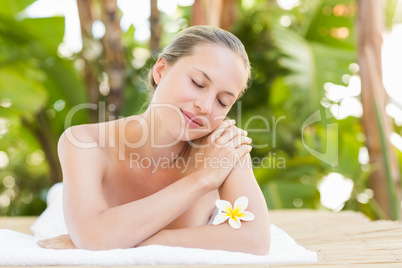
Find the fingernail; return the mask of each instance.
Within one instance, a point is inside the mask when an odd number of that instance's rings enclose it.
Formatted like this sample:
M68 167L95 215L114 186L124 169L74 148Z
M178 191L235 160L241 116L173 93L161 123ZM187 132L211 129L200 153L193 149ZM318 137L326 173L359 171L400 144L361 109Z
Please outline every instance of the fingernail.
M235 124L237 122L233 119L232 118L232 123Z
M252 142L252 139L248 137L247 136L247 141L250 142Z

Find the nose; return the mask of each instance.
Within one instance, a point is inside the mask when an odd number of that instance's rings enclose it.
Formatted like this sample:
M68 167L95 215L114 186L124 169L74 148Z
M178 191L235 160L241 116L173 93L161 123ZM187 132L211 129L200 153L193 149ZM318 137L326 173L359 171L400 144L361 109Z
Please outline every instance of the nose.
M204 94L201 96L197 97L194 103L199 112L203 114L210 114L212 110L212 107L214 98L213 94Z

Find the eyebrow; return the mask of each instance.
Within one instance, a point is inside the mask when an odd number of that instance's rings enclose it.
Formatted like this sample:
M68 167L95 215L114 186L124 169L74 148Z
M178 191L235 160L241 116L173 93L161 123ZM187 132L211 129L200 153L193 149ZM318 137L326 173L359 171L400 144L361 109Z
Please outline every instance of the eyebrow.
M192 68L195 70L203 74L208 81L209 79L209 82L212 82L211 78L203 71L199 69L195 68ZM235 98L236 98L235 94L231 93L233 92L227 91L223 91L223 93L225 93Z

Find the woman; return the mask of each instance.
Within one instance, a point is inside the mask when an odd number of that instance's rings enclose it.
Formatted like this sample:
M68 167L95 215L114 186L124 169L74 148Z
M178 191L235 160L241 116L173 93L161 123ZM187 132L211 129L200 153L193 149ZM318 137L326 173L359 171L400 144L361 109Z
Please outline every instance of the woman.
M269 223L267 205L253 174L250 155L251 141L244 130L236 127L234 120L225 119L229 110L245 90L250 74L250 67L247 55L241 42L232 34L219 28L208 26L194 26L181 31L173 41L159 56L158 60L150 72L152 91L152 99L146 111L142 114L104 123L75 126L65 130L59 141L58 150L63 172L63 210L69 234L39 242L40 247L53 248L80 248L96 250L137 247L153 244L246 252L261 255L268 254L270 242ZM215 201L219 199L234 203L241 195L248 198L248 211L255 215L255 219L233 228L227 222L217 225L208 224L216 209Z

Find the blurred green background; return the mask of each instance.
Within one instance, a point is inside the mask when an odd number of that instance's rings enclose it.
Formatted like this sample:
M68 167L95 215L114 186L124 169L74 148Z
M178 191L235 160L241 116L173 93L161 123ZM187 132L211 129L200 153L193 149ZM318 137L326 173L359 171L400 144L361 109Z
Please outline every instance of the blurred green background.
M223 1L219 14L234 13L223 25L244 43L252 65L252 80L249 88L228 116L237 120L239 126L248 130L254 145L252 153L256 178L263 190L269 209L298 208L342 210L351 209L363 212L373 219L387 217L373 197L376 190L369 187L368 178L376 167L369 162L360 101L359 67L357 63L358 45L356 24L358 9L357 0L324 0L276 1L243 0L239 1ZM109 22L104 16L104 1L92 1L88 7L93 17L81 17L81 29L86 29L86 33L81 33L83 40L76 50L69 48L65 36L67 18L62 14L34 17L33 7L42 0L0 0L0 215L38 215L46 208L46 194L51 185L62 180L56 149L59 136L68 126L100 121L98 110L83 109L75 113L69 125L65 120L72 108L81 103L112 104L118 109L107 109L106 119L140 113L147 96L146 73L155 61L155 52L160 51L178 31L197 22L196 16L201 16L200 23L210 23L214 7L202 8L202 1L172 1L170 8L161 6L157 19L161 31L149 33L150 23L139 26L126 21L131 12L121 0L117 8L118 20L122 17L119 52L123 60L109 57L106 36ZM402 113L402 98L391 95L388 101L397 112L391 114L394 139L394 148L400 171L402 156L400 143L402 130L400 117L392 115ZM385 31L389 32L402 21L400 1L388 0L384 9ZM306 147L324 153L329 144L335 146L326 162L315 157ZM111 67L116 67L117 62L122 84L115 89L112 84ZM303 125L317 110L322 119L304 129ZM148 12L150 3L146 1L132 1L142 8L140 2L146 3ZM69 1L54 1L61 7ZM87 21L93 28L85 28Z

